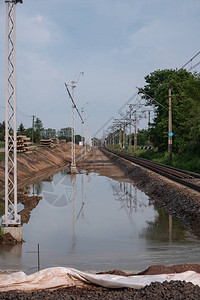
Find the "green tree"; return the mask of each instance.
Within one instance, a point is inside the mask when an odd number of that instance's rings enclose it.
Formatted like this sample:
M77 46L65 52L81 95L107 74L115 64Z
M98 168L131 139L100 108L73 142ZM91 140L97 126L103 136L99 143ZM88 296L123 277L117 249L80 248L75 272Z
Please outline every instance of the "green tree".
M51 128L47 128L49 129L44 129L42 133L42 137L45 139L49 139L54 138L58 135L56 135L56 130Z
M23 124L24 123L20 123L20 124L17 131L19 135L20 134L24 134L25 130L25 128Z
M79 144L80 141L81 143L81 136L79 135L75 135L75 143L78 144Z
M174 135L173 138L173 152L179 152L188 147L193 147L194 151L197 151L200 140L200 111L199 107L200 91L200 79L199 75L190 73L185 70L171 70L168 69L164 70L158 70L145 77L146 83L144 87L145 92L157 101L158 103L146 96L142 96L147 100L147 105L153 105L155 110L154 122L152 125L150 132L151 140L155 146L156 146L162 151L167 150L168 130L168 103L169 99L168 94L169 87L172 87L172 126ZM159 102L162 105L158 105Z
M44 130L42 121L38 118L37 117L34 123L34 128L35 130L34 135L34 139L37 144L40 140L42 135L43 130Z
M140 130L139 128L137 135L137 143L139 146L143 146L147 145L148 137L148 130L144 129ZM134 134L132 134L132 140L134 143Z
M70 127L66 127L68 128L61 128L57 133L58 138L60 139L64 139L68 142L71 141L72 132L72 128Z
M5 122L4 120L1 124L0 122L0 141L4 141L5 133Z

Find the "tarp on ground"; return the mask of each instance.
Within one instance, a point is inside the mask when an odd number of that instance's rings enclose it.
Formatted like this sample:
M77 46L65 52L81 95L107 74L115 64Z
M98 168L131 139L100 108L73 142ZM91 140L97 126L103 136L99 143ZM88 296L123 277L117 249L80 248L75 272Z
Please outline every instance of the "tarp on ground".
M30 291L48 289L54 289L67 287L74 286L83 286L87 283L93 284L108 288L122 288L127 287L137 289L139 289L153 282L159 282L175 280L179 280L189 282L200 286L200 274L193 271L187 271L182 273L172 274L146 275L123 276L106 274L102 274L98 275L80 271L75 269L69 268L59 267L55 267L42 270L31 275L27 275L23 272L18 272L10 274L0 274L0 292L11 291Z

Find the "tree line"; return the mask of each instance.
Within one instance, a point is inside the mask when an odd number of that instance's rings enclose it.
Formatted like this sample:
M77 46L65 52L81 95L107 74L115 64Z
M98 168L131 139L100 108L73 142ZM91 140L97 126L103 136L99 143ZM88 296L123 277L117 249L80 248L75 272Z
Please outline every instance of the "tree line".
M200 142L200 73L195 73L193 74L183 69L178 70L166 69L164 70L158 70L151 73L144 78L146 82L143 88L146 94L142 96L146 101L147 105L153 106L154 110L154 119L151 125L149 135L150 133L150 139L154 146L158 148L159 151L166 151L168 144L168 120L169 88L171 88L172 98L172 122L173 142L173 152L178 153L186 151L195 154L200 154L200 150L199 146Z
M52 128L44 129L42 121L38 118L36 118L34 122L34 126L33 127L25 128L22 122L20 124L17 130L17 135L24 135L28 137L32 140L32 136L33 138L33 142L35 143L39 143L41 139L47 139L56 138L64 140L66 140L66 142L70 142L71 141L72 129L71 127L62 128L58 130ZM0 141L4 141L5 137L5 121L3 121L0 125ZM75 140L77 144L81 141L81 136L76 134L75 139Z

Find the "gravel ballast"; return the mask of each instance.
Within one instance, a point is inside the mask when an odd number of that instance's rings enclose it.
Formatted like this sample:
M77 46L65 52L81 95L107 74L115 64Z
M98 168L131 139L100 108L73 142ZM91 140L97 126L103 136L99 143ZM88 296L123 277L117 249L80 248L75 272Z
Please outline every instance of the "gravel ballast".
M200 291L200 287L191 283L187 283L184 281L174 281L168 282L166 281L162 283L155 282L137 291L133 289L118 289L110 290L103 288L98 288L98 287L91 289L92 288L85 289L72 287L72 288L61 289L56 291L38 291L30 293L17 292L1 293L0 295L0 299L17 299L25 300L28 299L36 300L47 299L64 299L68 300L77 299L90 299L94 300L99 299L114 299L116 300L125 299L141 300L139 299L148 300L172 299L185 300L189 299L194 300L199 299Z

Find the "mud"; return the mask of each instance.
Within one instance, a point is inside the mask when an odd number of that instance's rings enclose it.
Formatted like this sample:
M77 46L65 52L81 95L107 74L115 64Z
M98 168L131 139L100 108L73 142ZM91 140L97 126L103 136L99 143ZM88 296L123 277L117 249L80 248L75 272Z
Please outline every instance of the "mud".
M5 233L5 234L0 235L0 244L14 245L15 244L19 242L9 233Z
M29 220L31 215L32 210L37 206L39 202L42 198L43 197L35 196L29 196L22 195L18 196L18 202L22 203L24 205L24 209L22 209L19 213L21 216L21 225L25 224L23 223L28 223Z

